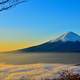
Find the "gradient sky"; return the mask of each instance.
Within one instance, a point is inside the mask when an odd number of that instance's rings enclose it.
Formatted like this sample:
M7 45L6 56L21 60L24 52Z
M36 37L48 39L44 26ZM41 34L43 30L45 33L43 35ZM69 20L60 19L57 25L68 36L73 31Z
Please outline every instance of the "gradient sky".
M47 40L55 38L56 36L65 32L74 31L72 32L80 33L80 0L28 0L28 2L20 4L13 8L11 8L8 10L1 12L0 13L0 51L7 51L21 48L26 47L28 47L34 45L39 44Z

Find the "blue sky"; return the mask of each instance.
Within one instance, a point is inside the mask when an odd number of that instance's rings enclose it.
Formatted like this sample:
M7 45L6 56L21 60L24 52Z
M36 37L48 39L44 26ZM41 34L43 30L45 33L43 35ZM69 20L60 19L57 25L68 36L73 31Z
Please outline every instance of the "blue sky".
M57 35L62 33L65 32L71 31L79 33L80 31L80 0L28 0L28 2L20 4L15 7L5 11L1 12L0 13L0 38L2 42L8 42L6 43L12 42L16 43L21 42L25 42L27 44L28 42L32 42L35 43L41 41L47 40L53 38Z

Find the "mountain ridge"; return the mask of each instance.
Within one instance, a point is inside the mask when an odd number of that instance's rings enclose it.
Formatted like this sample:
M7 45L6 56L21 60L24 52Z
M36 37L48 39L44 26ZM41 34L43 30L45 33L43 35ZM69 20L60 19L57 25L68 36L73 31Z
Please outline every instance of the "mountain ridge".
M21 49L20 51L23 52L80 52L80 36L75 33L71 32L67 32L69 33L65 33L56 39L52 41L51 40L42 44L28 48Z

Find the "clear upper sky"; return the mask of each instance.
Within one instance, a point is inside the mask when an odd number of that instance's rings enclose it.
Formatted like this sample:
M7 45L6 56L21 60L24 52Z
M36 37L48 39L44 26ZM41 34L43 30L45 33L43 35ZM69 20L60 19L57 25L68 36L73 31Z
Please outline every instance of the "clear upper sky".
M57 35L62 34L60 33L71 31L79 33L80 31L80 0L28 0L28 2L24 3L21 4L6 11L0 12L0 51L14 50L15 49L26 47L38 44L40 44L40 42L43 42L47 40L52 39Z

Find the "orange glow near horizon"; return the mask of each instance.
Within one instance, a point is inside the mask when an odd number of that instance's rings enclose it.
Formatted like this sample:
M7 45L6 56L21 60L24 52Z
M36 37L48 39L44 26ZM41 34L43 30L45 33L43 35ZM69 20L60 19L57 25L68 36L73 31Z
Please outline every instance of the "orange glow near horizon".
M18 42L20 43L12 42L14 43L10 42L0 42L0 52L3 52L15 50L23 48L26 48L32 46L32 43L27 43L29 44L24 43L20 42L22 43Z
M53 39L50 37L48 38L44 38L40 39L36 38L38 39L32 39L18 40L1 40L0 43L0 52L4 52L16 50L26 48L37 45L41 44L47 41L49 40L47 39ZM54 37L55 37L55 36L54 35Z
M32 41L24 42L7 42L3 41L3 43L1 40L0 45L0 52L3 52L16 50L24 48L27 48L41 43L41 41L36 41L30 42Z

